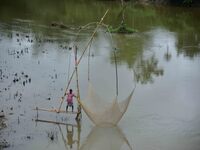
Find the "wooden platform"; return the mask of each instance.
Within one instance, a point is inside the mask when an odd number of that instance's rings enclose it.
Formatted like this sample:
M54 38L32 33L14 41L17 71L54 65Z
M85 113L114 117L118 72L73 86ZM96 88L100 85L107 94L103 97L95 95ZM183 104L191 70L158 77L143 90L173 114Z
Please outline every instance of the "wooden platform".
M62 113L72 114L76 114L79 113L74 111L72 112L73 111L68 111L66 112L65 110L61 110L59 111L56 109L46 109L40 108L36 108L33 110L40 111L45 111L49 112Z

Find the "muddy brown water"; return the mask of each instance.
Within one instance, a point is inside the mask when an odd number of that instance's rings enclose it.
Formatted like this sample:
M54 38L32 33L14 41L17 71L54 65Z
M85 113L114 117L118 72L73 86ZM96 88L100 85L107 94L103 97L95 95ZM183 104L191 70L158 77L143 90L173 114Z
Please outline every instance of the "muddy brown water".
M57 1L34 1L22 0L16 1L0 1L0 111L4 110L5 118L1 120L0 137L0 148L12 150L57 149L113 149L129 149L152 150L159 149L166 150L170 149L179 150L200 150L200 113L199 109L200 101L200 35L199 8L159 7L139 6L129 3L125 11L125 21L127 26L137 29L137 33L127 35L119 34L112 34L112 39L103 27L99 29L91 46L90 69L90 78L97 92L102 98L111 99L116 96L115 66L113 50L116 50L119 82L119 98L124 100L136 83L136 89L127 111L117 127L109 128L96 128L84 113L80 123L75 122L74 115L39 112L39 118L67 123L69 125L58 125L39 122L35 122L37 114L33 109L37 107L44 108L58 108L67 83L74 67L74 54L71 48L74 43L78 46L78 54L79 58L95 26L91 26L81 33L76 44L74 41L78 28L90 22L99 20L108 7L110 10L104 22L115 27L121 22L121 7L119 3L113 2L87 1L87 3L61 0ZM79 67L79 75L81 98L86 97L88 78L88 50L82 60ZM70 88L76 89L75 79L73 79ZM61 108L65 109L66 103Z

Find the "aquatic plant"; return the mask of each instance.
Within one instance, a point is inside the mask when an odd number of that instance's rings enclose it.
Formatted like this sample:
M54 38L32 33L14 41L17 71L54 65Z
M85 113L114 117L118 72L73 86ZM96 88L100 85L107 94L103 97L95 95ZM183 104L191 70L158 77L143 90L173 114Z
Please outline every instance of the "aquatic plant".
M58 141L58 136L56 131L47 131L46 134L47 132L47 136L50 141L56 141L54 142Z
M108 27L108 31L111 33L122 33L129 34L137 32L137 30L127 27L125 23L122 24L121 24L116 28L114 28L111 26Z

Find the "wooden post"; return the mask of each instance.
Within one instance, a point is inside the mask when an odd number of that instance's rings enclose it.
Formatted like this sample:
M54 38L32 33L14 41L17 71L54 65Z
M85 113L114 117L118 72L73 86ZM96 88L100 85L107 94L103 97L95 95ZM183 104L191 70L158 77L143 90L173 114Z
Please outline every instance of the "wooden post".
M74 49L75 53L75 63L76 77L77 92L77 95L78 105L77 110L78 112L75 119L79 121L80 119L81 121L81 111L80 96L79 86L78 75L78 69L77 54L77 46L75 46L75 51Z
M91 43L89 47L88 58L88 82L90 79L90 54L92 42Z
M118 77L117 64L116 53L114 49L114 58L115 62L116 74L116 94L118 97Z
M38 111L38 107L36 107L37 115L36 114L36 118L37 120L39 116Z

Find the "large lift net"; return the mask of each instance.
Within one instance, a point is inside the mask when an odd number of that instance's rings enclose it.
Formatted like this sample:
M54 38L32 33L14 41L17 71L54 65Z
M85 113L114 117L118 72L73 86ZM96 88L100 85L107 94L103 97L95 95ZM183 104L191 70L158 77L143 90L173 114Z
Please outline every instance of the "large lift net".
M106 100L101 98L95 93L94 88L93 88L91 83L89 81L88 88L88 93L85 99L80 102L82 107L84 111L91 120L95 125L116 125L120 120L126 111L128 107L130 101L132 97L134 90L134 89L132 90L130 94L126 99L122 101L118 101L117 96L111 101Z

